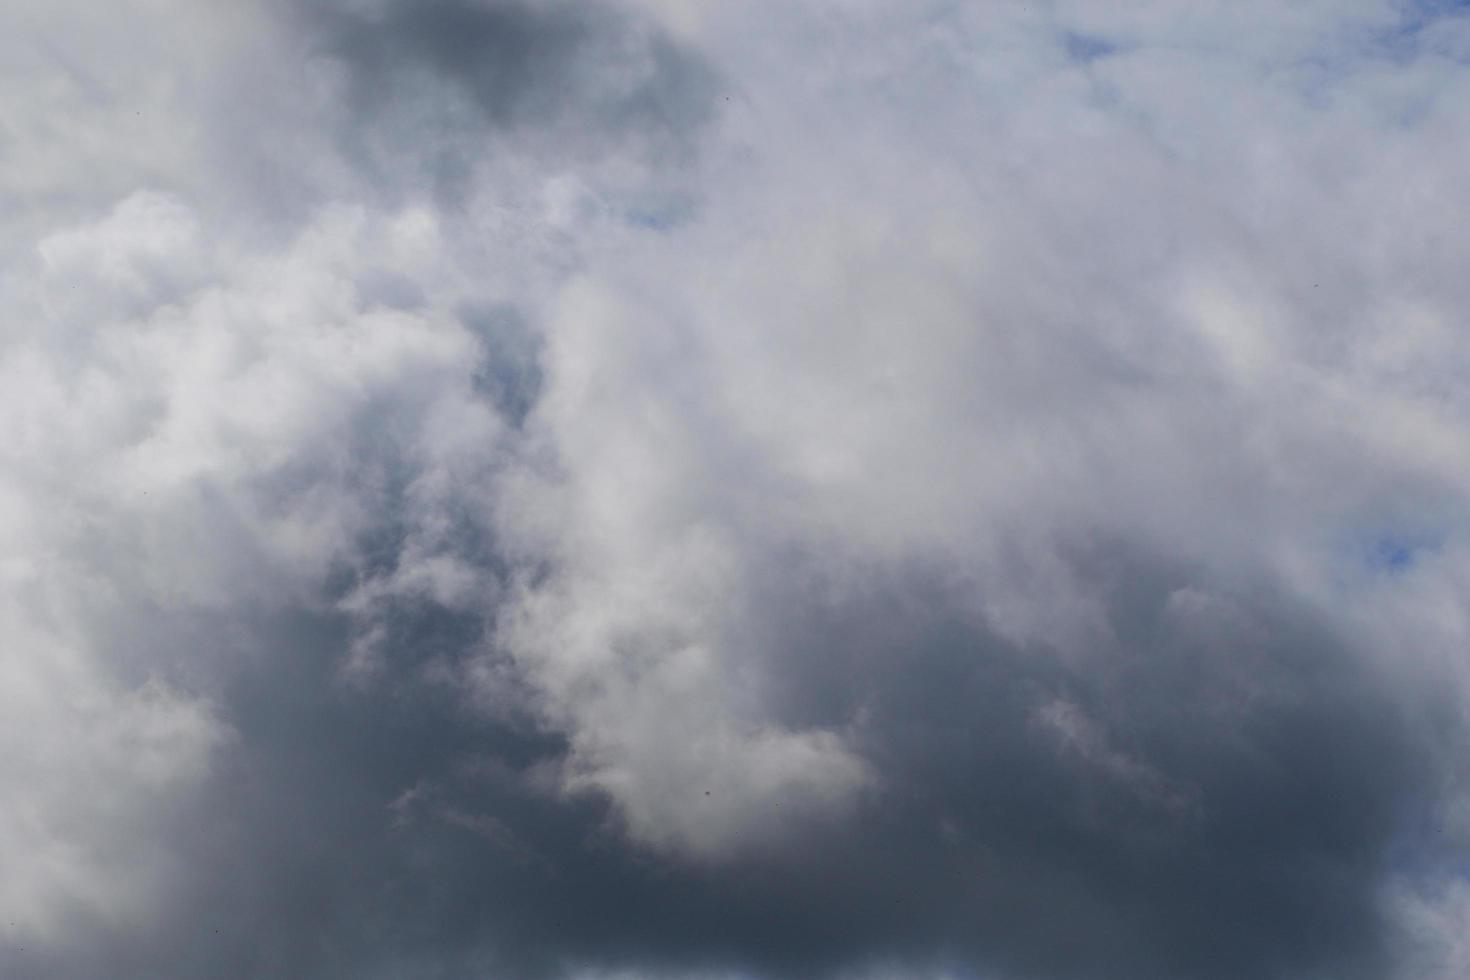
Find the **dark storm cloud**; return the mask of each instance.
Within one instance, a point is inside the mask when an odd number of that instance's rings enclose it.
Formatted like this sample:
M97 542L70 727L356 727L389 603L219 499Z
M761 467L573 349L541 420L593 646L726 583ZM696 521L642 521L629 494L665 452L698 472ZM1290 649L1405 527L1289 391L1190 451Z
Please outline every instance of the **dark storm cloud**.
M427 605L392 612L391 675L368 689L345 686L336 671L349 637L344 621L300 616L269 628L274 653L231 679L222 698L238 736L204 801L180 820L175 841L189 870L170 909L143 934L118 939L101 960L76 959L35 976L77 976L106 962L117 976L561 976L580 963L635 970L736 969L771 978L818 978L882 963L901 972L926 968L998 969L1007 977L1164 979L1384 977L1389 957L1374 888L1408 800L1428 786L1415 729L1382 679L1310 616L1264 597L1236 597L1235 616L1190 623L1175 608L1195 580L1182 570L1113 553L1103 563L1119 643L1071 666L1002 640L974 623L939 578L921 573L881 577L836 603L802 576L772 574L764 619L780 713L790 722L829 722L861 715L858 743L885 786L841 825L793 815L782 843L711 865L658 856L624 841L604 801L553 793L542 770L566 752L559 735L470 713L450 688L424 682L424 665L478 648L482 624Z
M1254 623L1218 619L1189 628L1168 607L1192 579L1181 570L1113 553L1105 573L1117 646L1086 651L1071 665L1016 646L945 614L945 589L918 576L834 606L804 592L792 616L804 625L781 648L788 660L806 664L782 678L794 712L864 712L860 742L890 787L847 853L864 857L833 866L852 876L837 892L892 900L891 911L855 898L864 936L886 936L899 950L950 949L961 961L1004 968L1002 975L1173 977L1381 976L1387 965L1375 886L1405 798L1427 784L1411 725L1377 674L1305 614L1256 596L1239 607Z

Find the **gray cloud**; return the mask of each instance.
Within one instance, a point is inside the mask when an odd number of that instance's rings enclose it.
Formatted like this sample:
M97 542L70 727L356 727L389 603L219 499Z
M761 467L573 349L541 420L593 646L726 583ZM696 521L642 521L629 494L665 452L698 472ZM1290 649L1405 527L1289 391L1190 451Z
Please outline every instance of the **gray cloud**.
M515 140L517 156L539 145L540 155L563 167L575 160L628 154L641 161L691 153L693 133L710 119L717 85L708 64L645 21L632 21L611 7L561 3L464 0L370 4L296 4L310 54L346 107L338 123L338 137L358 167L392 183L429 181L438 193L459 196L472 191L481 157L506 154L506 141ZM673 170L666 158L660 168Z
M603 801L562 799L539 772L567 750L559 736L477 717L446 688L412 682L422 664L474 645L473 623L442 612L401 610L393 617L395 676L367 691L343 689L335 671L351 629L342 619L292 620L252 630L271 638L272 655L239 673L220 694L238 743L221 761L206 799L179 817L174 841L187 861L175 907L146 928L63 958L52 975L84 975L106 962L130 975L392 975L404 969L449 975L553 976L576 961L648 970L734 967L778 977L821 976L879 961L983 964L1009 976L1295 976L1315 969L1334 976L1383 976L1389 953L1373 889L1404 801L1428 790L1430 775L1412 724L1372 666L1345 661L1340 640L1268 599L1234 609L1242 619L1232 629L1187 585L1188 575L1113 555L1123 652L1079 670L1016 647L945 612L960 598L917 580L875 584L860 597L835 603L774 575L772 607L784 657L825 652L804 670L784 673L788 722L814 723L864 707L857 742L886 787L849 818L710 866L660 862L621 841ZM1054 737L1045 709L1065 700L1136 767L1120 771Z
M19 40L2 40L6 132L0 219L0 625L13 652L0 668L0 770L15 804L0 810L0 972L8 976L891 977L1447 980L1463 973L1470 793L1465 730L1470 406L1463 393L1463 99L1470 24L1454 7L1405 3L1051 6L859 3L271 2L210 14L191 4L21 6Z

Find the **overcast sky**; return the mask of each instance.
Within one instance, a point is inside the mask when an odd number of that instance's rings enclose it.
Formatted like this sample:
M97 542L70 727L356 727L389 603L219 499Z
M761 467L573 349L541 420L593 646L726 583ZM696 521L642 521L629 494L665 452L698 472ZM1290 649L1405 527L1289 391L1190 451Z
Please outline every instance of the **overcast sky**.
M1470 964L1470 6L1446 0L5 0L0 33L0 976L22 980L134 978L637 980L1464 980Z

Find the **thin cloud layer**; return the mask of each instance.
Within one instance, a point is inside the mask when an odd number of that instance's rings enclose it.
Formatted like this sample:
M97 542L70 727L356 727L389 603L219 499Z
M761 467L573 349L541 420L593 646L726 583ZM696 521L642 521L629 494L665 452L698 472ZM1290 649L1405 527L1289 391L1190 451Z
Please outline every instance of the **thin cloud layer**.
M20 4L0 49L0 305L0 625L0 777L0 974L20 976L1331 978L1449 980L1466 967L1470 431L1463 334L1469 20L1455 4L960 4L262 0L219 11L184 3Z

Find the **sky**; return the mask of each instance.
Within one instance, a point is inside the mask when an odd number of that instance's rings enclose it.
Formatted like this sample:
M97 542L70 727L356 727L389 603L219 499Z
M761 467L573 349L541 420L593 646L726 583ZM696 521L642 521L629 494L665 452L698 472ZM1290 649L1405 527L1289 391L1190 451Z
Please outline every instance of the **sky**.
M0 969L5 978L398 978L564 980L1462 980L1470 969L1470 6L1445 0L237 0L7 0L0 33Z

